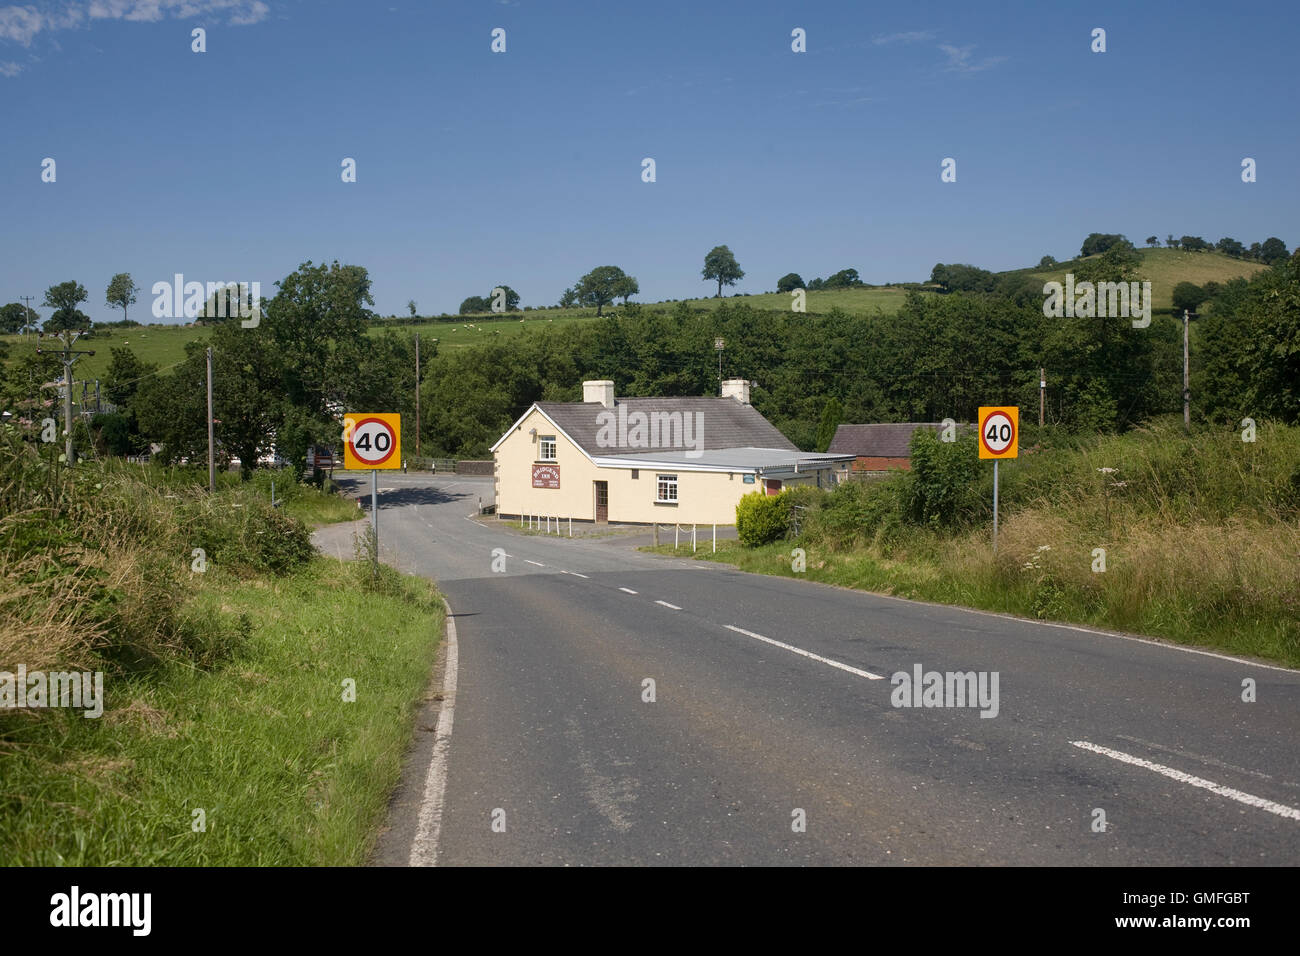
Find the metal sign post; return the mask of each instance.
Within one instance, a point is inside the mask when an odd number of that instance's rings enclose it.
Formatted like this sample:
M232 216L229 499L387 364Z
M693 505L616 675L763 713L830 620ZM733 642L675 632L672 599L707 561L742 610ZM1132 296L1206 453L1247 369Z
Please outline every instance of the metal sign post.
M377 490L377 470L372 469L372 578L377 576L377 558L379 547Z
M993 530L992 545L995 556L997 552L998 518L998 510L999 475L998 468L999 459L994 459L993 472Z

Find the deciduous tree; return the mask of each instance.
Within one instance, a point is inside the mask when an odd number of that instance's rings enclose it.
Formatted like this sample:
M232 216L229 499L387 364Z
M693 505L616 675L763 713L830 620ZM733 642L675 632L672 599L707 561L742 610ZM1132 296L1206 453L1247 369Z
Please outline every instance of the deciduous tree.
M702 276L706 280L713 280L717 282L717 297L721 298L721 292L723 285L731 286L744 277L744 273L731 250L725 244L713 248L706 256Z

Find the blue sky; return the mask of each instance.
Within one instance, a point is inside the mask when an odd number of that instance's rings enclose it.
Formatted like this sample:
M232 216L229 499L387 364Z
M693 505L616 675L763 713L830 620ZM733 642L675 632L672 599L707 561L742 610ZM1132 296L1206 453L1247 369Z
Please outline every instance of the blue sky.
M639 279L643 301L711 294L699 271L710 247L728 243L748 275L731 291L766 292L789 270L809 279L854 266L868 282L923 280L938 260L1005 270L1075 253L1087 232L1122 232L1140 244L1148 234L1300 241L1294 46L1300 19L1296 4L1072 3L650 2L203 0L101 0L0 6L0 111L7 145L0 153L0 303L74 277L88 288L91 318L115 318L102 299L111 275L129 271L143 290L133 316L146 319L155 280L260 281L264 292L304 261L340 260L369 268L380 313L455 311L461 300L507 282L531 305L550 304L595 265L617 264ZM957 183L939 181L944 157L957 159ZM206 28L207 53L191 53L192 28ZM1241 183L1240 161L1257 160L1258 182ZM1092 28L1106 29L1107 53L1090 52ZM343 157L357 160L357 183L340 181ZM807 53L791 52L793 28L807 30ZM44 157L56 159L57 182L40 182ZM641 182L642 158L655 158L657 182ZM491 53L491 32L506 29L506 53Z

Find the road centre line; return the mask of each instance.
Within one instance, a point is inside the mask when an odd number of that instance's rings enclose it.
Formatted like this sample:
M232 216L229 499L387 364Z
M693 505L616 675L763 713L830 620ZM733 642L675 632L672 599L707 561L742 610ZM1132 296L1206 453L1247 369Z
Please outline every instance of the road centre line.
M674 610L681 610L682 608L662 600L656 600L655 603Z
M1287 818L1300 821L1300 809L1281 804L1202 778L1122 752L1099 746L1086 741L1070 741L1073 746L1109 757L1118 761L1153 771L1169 778L1198 788L1205 789L1224 797Z
M638 592L629 588L623 587L619 587L619 590L629 594L634 594L632 595L638 594Z
M748 630L731 625L723 625L727 629L830 666L872 680L884 680L883 675L878 675L808 651L764 636Z

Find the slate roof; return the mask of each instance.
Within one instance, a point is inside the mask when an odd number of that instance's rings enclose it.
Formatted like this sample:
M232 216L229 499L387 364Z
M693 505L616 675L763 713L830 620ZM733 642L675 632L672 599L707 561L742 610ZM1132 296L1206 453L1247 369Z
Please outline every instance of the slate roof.
M712 450L735 448L759 448L798 451L797 447L755 409L731 397L669 397L641 398L618 398L612 411L621 418L624 407L628 412L658 413L702 414L702 418L691 420L691 443L687 444L677 429L671 429L667 439L679 439L671 445L661 440L657 448L609 448L598 445L596 439L600 424L598 413L608 410L598 403L537 402L537 407L547 415L591 456L644 455L648 452L695 449ZM700 423L699 434L695 433L695 421Z
M938 432L943 423L883 423L879 424L840 424L829 446L828 452L853 454L860 457L910 458L909 443L913 432L919 428L929 428Z

